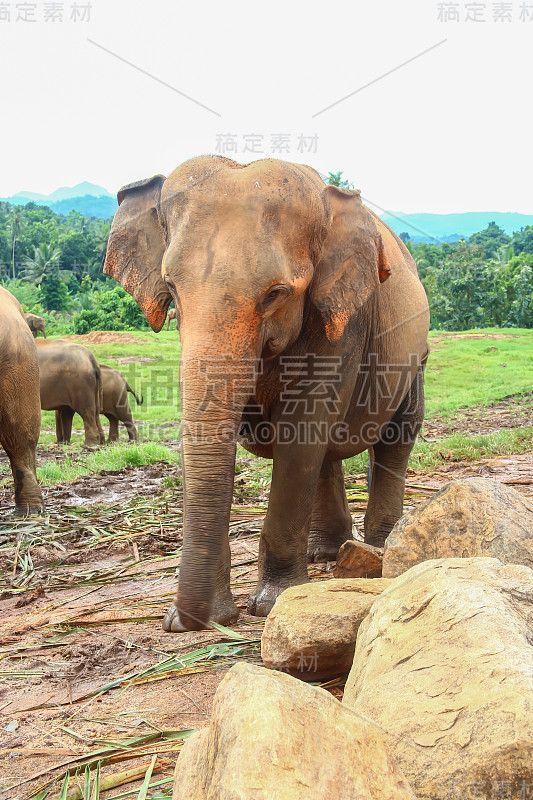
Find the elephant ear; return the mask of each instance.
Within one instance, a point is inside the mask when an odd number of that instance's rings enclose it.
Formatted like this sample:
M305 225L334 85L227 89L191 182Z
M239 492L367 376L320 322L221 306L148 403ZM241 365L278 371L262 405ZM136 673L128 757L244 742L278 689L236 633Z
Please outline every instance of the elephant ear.
M156 332L160 331L164 323L167 310L172 298L165 282L162 277L162 261L166 246L166 238L159 211L162 186L165 180L164 176L158 175L151 178L130 184L120 189L117 196L119 208L115 215L111 228L103 272L121 283L124 289L134 297L151 327Z
M359 191L340 189L334 186L326 186L323 195L326 207L329 213L329 223L310 291L311 299L321 313L325 326L327 338L331 341L337 341L341 336L352 314L366 302L374 291L390 276L390 270L382 239L371 213L363 206Z

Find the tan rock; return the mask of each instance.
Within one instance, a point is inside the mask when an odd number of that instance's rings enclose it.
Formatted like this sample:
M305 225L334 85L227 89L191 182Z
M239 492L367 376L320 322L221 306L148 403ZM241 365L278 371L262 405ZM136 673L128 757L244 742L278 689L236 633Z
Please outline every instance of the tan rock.
M394 578L416 564L430 559L480 556L497 558L506 563L522 564L533 567L533 502L515 490L491 479L479 478L470 478L465 480L453 481L427 502L406 513L395 525L385 543L383 565L383 577Z
M196 734L187 741L177 761L172 800L323 800L414 800L414 796L392 756L379 729L363 720L322 689L305 684L289 676L247 664L238 664L231 669L221 683L215 696L210 727Z
M387 587L388 581L381 579L334 579L291 587L283 592L278 598L266 621L261 643L261 656L266 667L286 672L306 681L325 680L348 673L352 664L356 638L360 623L364 619L376 597Z
M335 578L377 578L382 576L383 549L355 540L348 540L341 547L338 554L335 571Z
M394 580L377 599L360 627L354 660L342 702L370 719L391 735L387 738L397 760L420 800L494 798L507 780L513 792L508 797L518 798L521 785L533 785L533 571L525 566L505 565L493 558L435 560L420 564Z

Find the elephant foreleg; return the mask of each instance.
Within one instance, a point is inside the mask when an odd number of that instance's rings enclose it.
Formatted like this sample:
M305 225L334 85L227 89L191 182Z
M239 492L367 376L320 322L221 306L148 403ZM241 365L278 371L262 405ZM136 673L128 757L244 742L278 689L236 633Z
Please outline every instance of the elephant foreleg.
M339 548L347 540L352 538L352 519L348 506L341 460L333 462L325 462L322 466L315 496L311 521L307 551L307 562L320 562L336 560Z
M380 439L373 447L374 459L372 467L368 506L364 522L364 542L381 548L395 524L402 515L405 489L405 479L408 461L418 433L422 425L424 414L424 404L423 381L424 365L420 367L408 393Z
M233 599L230 588L231 554L229 544L229 540L227 536L222 546L222 550L217 570L215 593L210 620L223 625L235 623L239 616L239 610ZM163 630L170 632L181 632L186 630L181 623L176 605L172 603L163 621Z
M250 599L248 608L250 613L257 616L266 616L270 611L278 595L288 587L307 582L307 543L314 498L326 447L307 444L295 446L278 444L274 446L274 466L269 504L259 544L258 571L258 583Z

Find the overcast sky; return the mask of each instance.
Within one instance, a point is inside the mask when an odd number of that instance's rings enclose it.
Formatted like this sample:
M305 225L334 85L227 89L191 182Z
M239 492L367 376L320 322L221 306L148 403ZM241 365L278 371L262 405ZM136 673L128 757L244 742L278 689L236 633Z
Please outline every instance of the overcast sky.
M0 56L2 91L0 197L24 190L44 193L88 179L114 192L122 185L157 173L167 174L182 161L200 153L224 152L242 163L270 155L312 165L323 173L342 170L369 201L384 209L407 212L515 211L533 214L531 100L533 45L533 0L476 4L486 22L465 21L472 4L467 0L445 5L431 0L374 0L367 2L253 0L92 0L89 21L83 0L52 3L36 0L32 4L6 0L0 4ZM43 22L54 6L56 15L63 10L63 21ZM442 12L458 14L460 21L438 21ZM37 22L17 20L32 13Z

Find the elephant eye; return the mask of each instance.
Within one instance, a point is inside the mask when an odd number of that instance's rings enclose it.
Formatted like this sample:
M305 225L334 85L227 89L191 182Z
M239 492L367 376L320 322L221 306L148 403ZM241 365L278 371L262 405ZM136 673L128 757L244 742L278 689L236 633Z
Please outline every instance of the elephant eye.
M282 289L280 288L275 288L270 290L268 294L265 297L263 303L270 303L282 294Z

